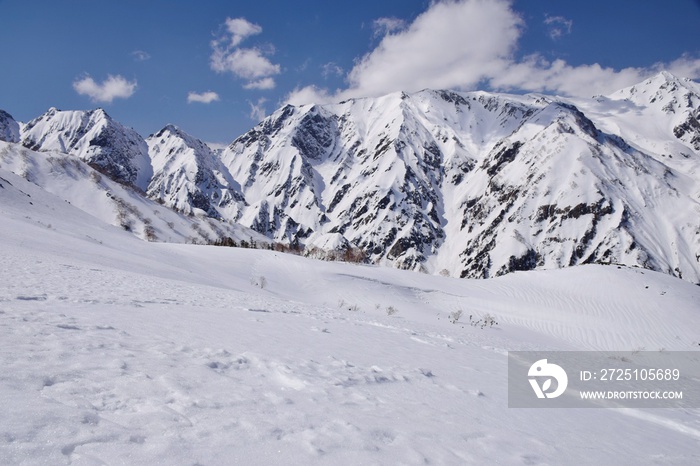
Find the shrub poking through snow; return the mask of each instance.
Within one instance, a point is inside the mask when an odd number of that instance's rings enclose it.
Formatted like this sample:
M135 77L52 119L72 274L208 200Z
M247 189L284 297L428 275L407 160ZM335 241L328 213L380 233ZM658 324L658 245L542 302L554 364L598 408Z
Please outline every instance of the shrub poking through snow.
M495 325L499 325L494 316L492 316L489 312L480 318L475 320L473 315L469 316L470 321L470 325L475 327L479 327L483 329L487 327L492 327Z
M261 289L265 289L267 286L267 280L264 276L260 276L258 277L252 277L251 279L251 283L252 285L260 288Z

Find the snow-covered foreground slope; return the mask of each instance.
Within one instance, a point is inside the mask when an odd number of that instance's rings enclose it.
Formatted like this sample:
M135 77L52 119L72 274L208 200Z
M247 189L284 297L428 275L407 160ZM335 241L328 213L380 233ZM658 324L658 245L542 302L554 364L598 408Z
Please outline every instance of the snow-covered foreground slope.
M0 368L0 464L167 464L172 465L261 464L696 464L700 458L700 414L699 410L507 409L507 350L636 349L694 350L700 341L700 288L666 275L638 269L591 265L551 271L521 272L490 280L458 280L384 268L322 262L266 251L143 242L121 229L110 227L12 173L0 169ZM489 313L499 325L482 329L467 325L467 316L482 317ZM465 324L448 322L448 313L463 309Z

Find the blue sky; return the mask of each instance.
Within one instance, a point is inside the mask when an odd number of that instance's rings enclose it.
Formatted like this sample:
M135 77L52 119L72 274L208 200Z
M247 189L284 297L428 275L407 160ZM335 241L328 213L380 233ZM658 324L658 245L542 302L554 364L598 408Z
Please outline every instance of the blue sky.
M391 0L373 1L267 0L250 1L188 0L0 0L0 41L4 64L0 73L0 108L25 122L56 106L62 110L103 108L118 121L137 130L145 137L170 123L207 142L229 143L284 103L332 102L349 98L428 88L479 89L513 92L543 92L564 95L600 95L634 83L664 68L682 76L700 79L700 0L590 0L586 2L546 0Z

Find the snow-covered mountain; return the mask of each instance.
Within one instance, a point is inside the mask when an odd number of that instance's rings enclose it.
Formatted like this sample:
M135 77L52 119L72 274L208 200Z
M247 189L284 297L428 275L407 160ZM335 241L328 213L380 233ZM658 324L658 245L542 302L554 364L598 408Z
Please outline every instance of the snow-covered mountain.
M146 140L154 174L148 186L147 196L167 206L188 214L198 210L204 212L210 217L236 220L244 200L240 193L240 187L231 177L227 169L223 167L219 156L201 141L185 133L173 125L169 125Z
M170 124L146 141L99 110L91 112L60 112L54 109L20 128L23 145L41 150L51 149L76 155L120 182L139 186L152 199L179 211L242 224L278 242L322 249L360 248L370 262L458 277L491 277L517 270L563 267L587 263L615 263L650 268L700 284L700 84L663 72L641 83L606 96L575 100L546 96L424 90L415 94L396 93L378 98L356 99L329 105L284 106L238 139L220 153Z
M700 282L699 182L700 150L694 146L700 135L698 120L700 93L696 83L665 73L608 97L577 101L535 95L519 96L472 92L425 91L410 95L398 93L375 99L358 99L332 105L285 106L232 143L221 158L240 185L248 205L239 221L279 241L300 241L324 233L338 233L368 254L371 261L465 277L489 277L517 270L560 267L592 262L621 263L655 269Z
M52 150L77 156L116 181L135 186L145 191L153 174L147 147L142 137L134 130L123 126L114 120L102 109L90 111L62 111L52 108L44 114L24 125L21 132L21 141L24 146L37 151Z

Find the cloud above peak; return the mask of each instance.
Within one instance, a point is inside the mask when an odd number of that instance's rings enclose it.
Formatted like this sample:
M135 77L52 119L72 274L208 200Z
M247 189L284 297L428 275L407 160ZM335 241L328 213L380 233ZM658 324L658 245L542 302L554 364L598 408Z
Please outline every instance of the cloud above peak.
M467 90L486 88L496 91L535 92L549 92L572 96L588 96L607 93L638 82L663 69L692 78L700 76L700 57L685 56L669 63L659 63L643 68L611 69L594 64L574 66L561 59L549 60L538 54L518 58L516 54L526 21L513 9L511 0L438 0L431 3L428 9L407 25L381 18L375 22L375 31L382 31L384 35L375 48L358 60L346 76L347 87L336 91L310 86L298 88L287 96L287 101L292 104L321 103L357 97L371 97L399 91L414 92L425 88ZM550 16L544 19L553 40L571 32L574 23L564 17Z
M477 0L464 2L445 2L435 3L404 30L385 36L378 46L360 60L347 76L352 87L382 93L398 90L417 90L428 87L446 88L476 84L485 76L501 66L500 62L509 58L519 37L522 20L508 8L506 2Z
M131 97L135 91L137 86L137 81L130 81L119 75L114 76L110 75L101 83L97 83L91 76L87 75L73 82L73 88L78 94L88 96L93 102L110 103L117 98L121 98L125 99Z
M436 1L410 24L402 24L395 19L380 18L375 24L375 31L382 31L384 37L374 49L359 59L347 75L348 88L334 93L310 87L295 90L287 99L292 103L300 103L307 99L340 99L364 96L376 96L397 91L416 91L426 88L466 89L475 87L479 82L499 72L511 60L523 27L523 20L510 7L510 3L502 0L469 0L465 1Z
M265 48L257 47L243 48L238 46L248 37L262 33L262 27L248 21L244 18L227 18L225 23L226 31L223 35L211 42L212 52L210 59L210 68L219 73L229 73L245 81L244 88L262 90L275 88L275 82L273 76L280 74L281 68L279 64L275 64L267 57L274 54L274 47L269 46Z

